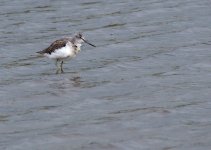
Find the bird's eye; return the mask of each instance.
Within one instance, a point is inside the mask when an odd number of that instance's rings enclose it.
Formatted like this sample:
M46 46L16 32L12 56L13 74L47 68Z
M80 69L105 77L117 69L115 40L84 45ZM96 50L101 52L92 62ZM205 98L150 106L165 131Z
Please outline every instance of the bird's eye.
M82 38L82 34L80 33L79 32L79 37Z

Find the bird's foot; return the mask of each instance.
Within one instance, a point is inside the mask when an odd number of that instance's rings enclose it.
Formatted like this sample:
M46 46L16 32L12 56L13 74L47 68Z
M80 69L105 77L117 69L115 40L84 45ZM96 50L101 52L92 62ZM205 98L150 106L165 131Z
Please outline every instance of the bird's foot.
M64 71L62 67L61 69L61 73L64 73Z
M56 74L63 73L64 73L64 72L63 68L59 68L56 70Z

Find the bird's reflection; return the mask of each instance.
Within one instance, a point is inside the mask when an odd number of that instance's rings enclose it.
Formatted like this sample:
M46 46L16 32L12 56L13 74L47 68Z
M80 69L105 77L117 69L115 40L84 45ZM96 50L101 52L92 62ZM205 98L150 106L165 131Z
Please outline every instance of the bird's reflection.
M82 82L81 77L78 75L75 76L70 79L73 83L73 86L76 87L80 87Z

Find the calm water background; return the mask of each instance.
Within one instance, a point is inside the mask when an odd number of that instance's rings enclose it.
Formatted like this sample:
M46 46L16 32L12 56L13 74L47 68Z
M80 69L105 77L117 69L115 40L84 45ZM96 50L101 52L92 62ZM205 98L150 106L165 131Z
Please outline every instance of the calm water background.
M97 0L84 1L80 0L63 0L59 1L53 0L30 0L14 1L0 0L0 150L7 150L147 150L211 150L211 144L211 16L211 0ZM73 34L81 30L88 40L97 45L97 49L84 44L81 53L75 58L64 65L65 74L55 74L56 69L53 61L38 56L35 52L43 49L56 39Z

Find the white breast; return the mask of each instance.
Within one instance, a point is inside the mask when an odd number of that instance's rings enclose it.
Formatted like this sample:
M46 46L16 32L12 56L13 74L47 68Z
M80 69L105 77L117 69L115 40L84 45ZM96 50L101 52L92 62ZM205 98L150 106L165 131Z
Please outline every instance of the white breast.
M56 50L50 54L45 54L45 56L51 59L62 59L71 58L75 56L74 50L71 44L67 43L66 46Z
M81 49L81 44L76 44L77 48L76 49L76 53L78 53Z

